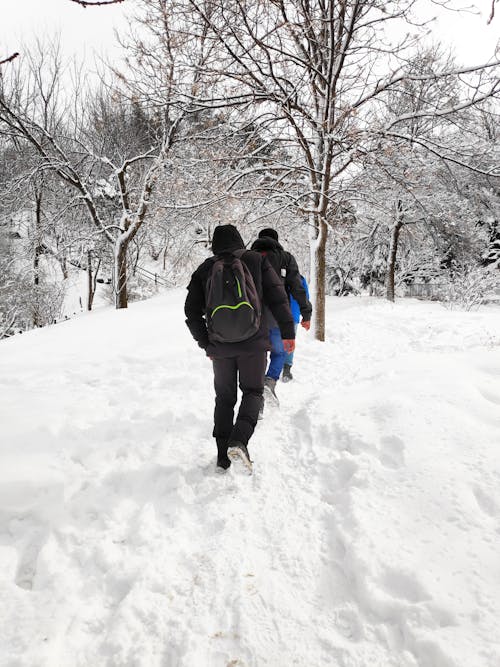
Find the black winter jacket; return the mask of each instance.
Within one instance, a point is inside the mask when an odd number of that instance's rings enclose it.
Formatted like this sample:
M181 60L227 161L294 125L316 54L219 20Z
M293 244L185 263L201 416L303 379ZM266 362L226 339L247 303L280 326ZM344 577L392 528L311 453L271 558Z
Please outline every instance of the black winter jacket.
M260 328L258 332L249 339L235 343L225 343L209 341L208 332L205 319L205 297L207 280L216 257L211 257L204 261L192 275L185 304L186 323L193 337L201 348L205 349L209 357L221 358L252 354L270 349L269 340L269 326L263 309ZM281 281L273 269L267 258L256 252L247 251L240 257L251 273L261 302L269 308L277 322L283 339L295 339L295 334L293 318L290 310L288 297Z
M252 249L265 255L269 260L275 271L283 280L287 294L292 296L299 305L301 315L304 321L310 321L312 313L312 305L307 297L306 291L303 286L301 277L296 260L292 254L284 250L278 241L270 237L265 236L257 239L252 245Z

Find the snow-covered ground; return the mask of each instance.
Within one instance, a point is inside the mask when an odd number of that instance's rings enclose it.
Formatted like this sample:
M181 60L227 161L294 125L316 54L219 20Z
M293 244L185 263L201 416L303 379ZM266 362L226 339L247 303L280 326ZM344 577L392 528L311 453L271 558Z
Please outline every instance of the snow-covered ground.
M331 299L328 305L328 342L321 345L300 329L293 383L280 385L281 410L268 410L250 445L256 468L253 477L215 474L215 448L211 437L213 392L210 363L189 337L182 310L184 291L176 290L123 311L107 309L0 342L0 665L12 667L261 667L499 667L500 661L500 307L487 307L476 313L450 312L438 305L404 300L394 305L370 299Z

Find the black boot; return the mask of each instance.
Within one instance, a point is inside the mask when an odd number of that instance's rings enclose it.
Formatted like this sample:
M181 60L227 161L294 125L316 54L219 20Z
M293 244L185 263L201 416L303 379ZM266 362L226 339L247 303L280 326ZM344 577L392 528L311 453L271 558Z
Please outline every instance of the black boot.
M220 438L216 438L218 454L217 457L217 468L220 468L222 470L226 470L231 466L231 461L228 457L228 443L227 439Z
M283 382L288 382L292 380L293 376L291 372L291 365L287 364L285 364L283 368L282 374L282 378L281 378Z

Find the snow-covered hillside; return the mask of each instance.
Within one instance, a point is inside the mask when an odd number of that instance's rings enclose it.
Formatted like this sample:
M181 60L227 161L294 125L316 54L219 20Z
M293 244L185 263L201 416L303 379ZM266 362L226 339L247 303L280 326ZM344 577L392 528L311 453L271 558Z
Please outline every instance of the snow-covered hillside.
M215 474L215 448L211 437L213 392L210 363L189 337L182 310L184 292L178 290L121 311L107 309L0 342L0 665L12 667L291 667L499 667L500 652L500 308L491 306L476 313L449 312L439 305L409 301L392 304L370 299L332 299L328 305L328 342L322 345L300 330L293 383L278 386L282 409L268 410L250 445L256 468L253 477Z

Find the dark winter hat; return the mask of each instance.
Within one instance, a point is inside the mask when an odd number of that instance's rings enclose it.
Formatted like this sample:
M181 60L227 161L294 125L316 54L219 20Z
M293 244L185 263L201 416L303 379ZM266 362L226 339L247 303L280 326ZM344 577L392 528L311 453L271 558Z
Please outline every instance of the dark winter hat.
M277 241L279 240L278 238L278 234L274 229L270 228L265 228L259 232L258 237L261 238L266 237L271 238Z
M235 226L230 224L218 226L215 228L212 239L212 250L215 255L239 249L243 249L245 245L239 232Z

